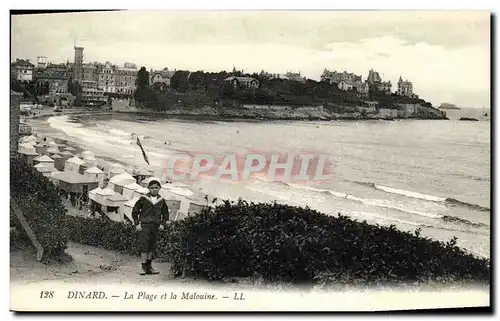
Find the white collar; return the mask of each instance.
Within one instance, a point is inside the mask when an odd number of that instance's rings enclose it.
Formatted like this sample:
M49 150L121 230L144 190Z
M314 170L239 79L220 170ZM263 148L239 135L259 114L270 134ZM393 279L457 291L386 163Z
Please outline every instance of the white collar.
M147 199L154 205L163 199L161 195L157 194L156 196L148 195L146 196L146 200Z

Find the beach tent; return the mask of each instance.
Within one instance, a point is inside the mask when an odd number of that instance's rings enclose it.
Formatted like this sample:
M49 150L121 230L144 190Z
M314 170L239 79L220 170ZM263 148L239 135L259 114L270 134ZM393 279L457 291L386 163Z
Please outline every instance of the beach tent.
M58 144L54 141L52 140L48 143L49 147L52 147L57 148L58 146Z
M37 153L32 151L33 150L20 149L19 151L18 149L19 160L29 165L33 165L34 164L34 160L38 155Z
M44 155L37 157L34 159L34 163L37 164L47 164L53 167L54 167L54 160L48 156Z
M36 167L37 171L41 173L42 173L43 176L47 177L51 177L51 174L59 172L57 169L51 166L39 166L41 167Z
M149 193L149 189L147 188L142 187L134 191L134 193L133 197L139 197L145 195L147 195Z
M97 193L102 191L103 190L99 187L96 188L90 191L89 192L88 197L89 195L89 199L97 202L96 199L96 197Z
M190 202L188 212L188 216L190 216L195 215L201 213L202 210L208 206L204 205L203 205L192 202Z
M152 171L145 168L134 168L133 173L132 171L132 176L135 177L137 182L141 182L146 178L154 176L154 174Z
M60 155L67 156L73 157L75 155L70 151L66 150L60 153L62 154Z
M19 143L20 144L24 145L25 144L33 145L33 146L37 144L37 140L36 137L31 135L32 136L23 137L25 138L20 138Z
M110 196L106 199L107 203L105 213L111 220L118 222L123 222L124 220L124 215L122 211L124 204L127 200L123 195L119 194L115 194ZM109 207L110 207L115 210L109 211Z
M64 171L51 176L53 179L57 181L56 185L62 190L68 192L79 193L83 193L87 194L91 190L95 189L98 184L96 180L88 178L76 172L72 172Z
M86 150L82 152L80 156L81 156L82 159L89 156L94 156L96 155L92 152L88 150Z
M173 194L178 195L183 197L196 199L197 196L200 196L196 194L187 187L183 186L175 186L175 185L170 187L170 186L164 189Z
M114 176L110 179L108 183L108 187L112 188L115 192L119 193L123 193L123 187L130 184L135 183L135 178L130 175L129 173L125 172L124 173Z
M51 155L51 157L54 161L54 167L60 171L63 171L64 169L65 163L65 159L61 156L57 154L55 154Z
M18 153L23 152L36 153L36 147L35 149L34 145L26 144L20 144L18 148Z
M51 147L47 149L46 152L47 153L52 155L55 154L59 154L60 156L61 152L59 151L60 150L54 147Z
M134 183L123 186L123 190L122 194L128 199L132 199L135 191L142 188L141 186L134 182Z
M67 145L63 144L58 144L58 147L59 151L63 152L67 147Z
M70 146L69 146L65 148L64 147L64 151L68 151L73 153L74 151L75 153L76 149Z
M110 203L106 202L108 197L116 194L113 190L108 188L103 188L105 189L94 189L93 192L94 201L102 205L106 206Z
M132 211L135 204L139 199L141 197L137 197L137 196L125 202L124 203L120 209L123 214L124 218L126 217L132 222L133 222Z
M31 141L36 143L37 141L37 137L33 135L29 135L29 136L24 137L20 140L23 142L26 142Z
M63 151L61 154L61 155L65 161L66 163L66 161L74 156L71 152L67 151Z
M109 167L109 177L112 178L112 177L123 173L126 172L125 167L117 162Z
M179 216L179 212L181 204L181 201L179 200L172 200L168 199L170 200L166 200L167 206L169 210L169 219L170 221L174 221L178 220Z
M164 198L168 200L181 200L182 198L180 195L172 193L170 190L170 189L162 187L159 192L160 195Z
M35 145L35 151L39 154L41 155L46 153L48 148L48 146L47 144L39 143Z
M147 188L150 181L152 180L156 180L163 184L161 179L157 177L151 176L146 178L140 182L140 185Z
M56 177L57 177L58 174L62 172L59 171L55 171L51 173L50 174L48 177L50 182L51 182L55 185L57 186L59 182Z
M84 171L84 176L94 179L98 182L100 187L104 187L103 185L104 183L105 173L101 170L98 168L94 166L94 167L89 168Z
M21 142L19 143L19 147L30 149L34 149L36 145L36 142L31 141L27 141L25 142Z
M115 194L107 197L108 206L111 207L116 207L121 208L126 201L129 201L122 195L117 193ZM120 217L122 218L118 221L123 221L123 217ZM120 210L118 210L119 215L120 214Z
M78 173L80 169L80 166L84 165L84 161L79 158L76 156L73 157L68 159L65 163L65 169L63 170L70 172L76 172Z

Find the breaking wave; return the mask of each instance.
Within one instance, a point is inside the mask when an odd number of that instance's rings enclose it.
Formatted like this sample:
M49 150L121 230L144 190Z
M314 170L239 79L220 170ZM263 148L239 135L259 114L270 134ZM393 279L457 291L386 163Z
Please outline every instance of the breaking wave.
M393 188L369 182L355 182L355 183L377 189L388 193L401 195L413 198L429 201L454 205L463 206L475 210L488 212L491 208L481 206L479 205L465 202L452 198L448 198L440 197L432 195L423 194L406 190Z

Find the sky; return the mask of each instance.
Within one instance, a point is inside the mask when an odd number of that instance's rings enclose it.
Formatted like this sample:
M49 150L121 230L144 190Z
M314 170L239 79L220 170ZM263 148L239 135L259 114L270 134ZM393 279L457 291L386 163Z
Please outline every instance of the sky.
M99 12L11 16L11 61L20 58L36 61L36 56L46 56L49 62L74 61L73 43L84 47L84 62L112 62L118 64L133 62L148 69L171 69L215 71L238 69L250 73L265 70L273 73L298 72L309 78L318 80L324 69L353 72L366 78L370 69L378 71L384 80L390 80L395 91L400 76L413 82L414 92L437 107L444 102L463 107L490 107L490 13L486 11L165 11L145 11Z

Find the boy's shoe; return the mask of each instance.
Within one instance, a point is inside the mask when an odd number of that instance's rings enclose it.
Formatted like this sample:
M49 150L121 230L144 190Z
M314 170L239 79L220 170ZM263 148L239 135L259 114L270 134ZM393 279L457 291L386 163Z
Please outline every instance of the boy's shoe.
M141 265L142 267L140 272L139 273L140 275L144 275L148 274L148 268L147 264L143 263Z
M153 275L155 274L159 274L159 272L153 268L152 267L152 261L150 260L148 260L146 264L147 270L147 274Z
M146 274L153 275L159 274L159 271L158 271L153 268L151 266Z

